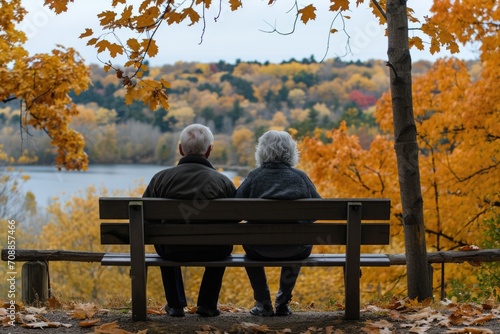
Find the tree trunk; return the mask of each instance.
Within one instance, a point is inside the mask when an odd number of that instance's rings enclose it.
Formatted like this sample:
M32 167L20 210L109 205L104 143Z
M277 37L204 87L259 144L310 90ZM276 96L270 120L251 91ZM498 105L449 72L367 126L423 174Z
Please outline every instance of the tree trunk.
M407 279L408 297L423 300L432 296L432 285L429 279L423 215L423 203L421 191L418 158L418 145L416 139L416 128L413 114L412 93L411 62L408 39L408 23L406 1L402 0L388 0L386 9L388 30L388 65L391 69L390 73L393 117L394 123L395 148L397 159L404 227L407 270Z

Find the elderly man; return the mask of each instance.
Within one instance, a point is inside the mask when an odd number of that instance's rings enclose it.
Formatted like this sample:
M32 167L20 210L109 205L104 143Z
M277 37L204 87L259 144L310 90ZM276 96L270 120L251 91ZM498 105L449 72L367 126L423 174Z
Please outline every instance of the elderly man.
M236 189L231 180L220 172L216 171L208 160L213 146L214 137L209 128L200 124L193 124L186 127L182 132L180 138L179 151L182 156L177 166L160 171L153 177L142 197L153 197L195 200L198 202L203 199L226 198L234 197ZM164 259L176 261L210 261L222 259L230 255L232 251L232 245L209 245L191 246L155 245L156 252ZM216 307L222 283L225 267L206 267L199 291L197 306L197 313L202 316L208 317L219 316L220 310ZM161 267L162 278L167 302L165 309L170 316L184 317L184 306L187 306L182 277L180 267ZM183 222L164 221L168 224L189 223L189 221Z

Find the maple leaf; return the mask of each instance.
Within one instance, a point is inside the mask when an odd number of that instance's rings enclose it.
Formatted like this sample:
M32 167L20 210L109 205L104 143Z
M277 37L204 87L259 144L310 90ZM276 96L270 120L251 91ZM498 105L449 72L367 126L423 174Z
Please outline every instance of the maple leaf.
M336 0L331 2L333 2L333 3L330 7L330 9L329 10L333 12L338 11L344 11L349 9L349 0Z
M241 7L242 7L242 2L239 0L231 0L229 1L231 10L234 11Z
M71 318L80 319L85 319L92 318L97 312L97 307L92 303L80 303L76 304L73 310L67 313L73 317Z
M149 44L147 47L147 53L149 57L153 57L157 55L159 50L159 49L155 41L156 40L145 40L144 42Z
M126 43L129 48L133 51L137 51L139 50L141 45L140 44L135 38L129 38Z
M93 34L93 30L89 28L87 28L86 27L85 32L84 32L78 37L81 38L82 38L90 36Z
M97 51L99 52L97 53L101 53L103 52L109 47L111 43L109 41L105 40L102 40L97 43L96 42L96 47L98 47Z
M99 40L98 38L93 38L89 39L89 40L86 45L88 45L88 46L96 44Z
M409 38L409 45L410 47L415 46L417 49L422 50L424 49L424 47L422 39L419 37L411 37L413 38Z
M123 54L123 47L120 45L116 43L115 43L108 45L108 49L110 53L110 55L113 59L114 58L119 54Z
M315 20L316 16L315 10L316 12L316 7L311 4L299 10L298 11L298 16L300 13L300 18L303 23L306 25L309 20Z
M132 16L132 12L133 6L127 6L123 11L120 20L123 24L125 24L129 21Z
M59 14L63 12L66 12L68 8L68 4L69 2L73 2L73 0L56 0L54 1L45 1L45 5L48 5L50 9L54 10L57 14Z
M100 24L103 26L105 26L113 22L114 22L115 18L117 14L115 12L111 11L105 11L97 15L100 19Z
M191 7L184 9L182 12L182 17L184 21L184 18L189 17L191 23L188 25L191 26L198 22L200 18L200 15L192 8Z
M171 12L166 14L166 20L169 25L176 23L180 23L183 19L183 16L179 13L175 12Z

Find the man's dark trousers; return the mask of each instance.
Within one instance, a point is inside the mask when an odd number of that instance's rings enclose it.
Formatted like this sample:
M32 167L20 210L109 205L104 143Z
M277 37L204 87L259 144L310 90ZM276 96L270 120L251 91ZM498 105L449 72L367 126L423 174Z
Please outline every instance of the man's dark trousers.
M205 249L198 251L191 251L173 252L172 245L155 245L155 249L160 256L166 260L191 262L194 261L210 261L221 260L227 257L231 254L233 248L232 245L211 247L215 249L208 251ZM198 297L197 306L202 306L209 309L217 309L217 302L222 285L223 276L225 271L225 267L205 267L205 271L202 280ZM161 266L161 271L164 288L168 306L174 308L181 308L187 305L182 276L180 267L169 267ZM175 282L175 284L167 284L167 282Z

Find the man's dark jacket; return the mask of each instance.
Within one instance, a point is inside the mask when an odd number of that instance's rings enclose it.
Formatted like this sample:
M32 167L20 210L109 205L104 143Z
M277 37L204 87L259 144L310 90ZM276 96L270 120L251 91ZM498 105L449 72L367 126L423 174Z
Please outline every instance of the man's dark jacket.
M177 166L163 170L154 175L144 193L142 197L150 197L193 200L193 212L200 210L204 200L220 198L233 198L236 190L234 185L228 177L214 169L210 162L203 157L190 155L181 158ZM175 253L210 250L215 250L220 246L212 246L208 245L198 246L173 246L163 246L164 251ZM165 221L165 223L191 223L188 221L177 221L175 222Z

